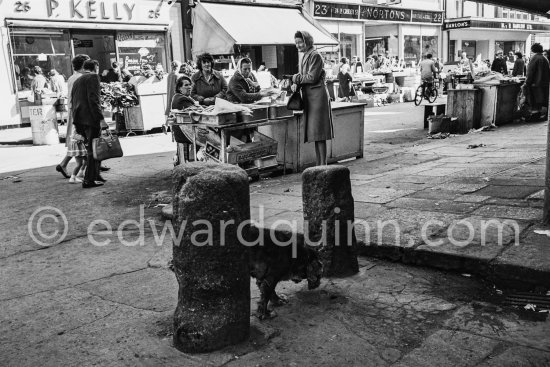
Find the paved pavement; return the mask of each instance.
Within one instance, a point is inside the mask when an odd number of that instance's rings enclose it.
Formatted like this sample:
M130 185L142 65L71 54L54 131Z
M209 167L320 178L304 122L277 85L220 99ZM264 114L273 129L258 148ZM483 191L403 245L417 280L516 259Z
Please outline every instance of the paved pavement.
M388 148L386 140L366 142L364 159L344 163L351 171L352 189L355 202L356 230L363 254L411 264L428 266L481 276L501 285L519 287L550 286L550 239L546 234L538 234L542 217L547 123L532 123L503 126L494 131L472 133L441 140L427 140L395 144ZM269 227L278 220L295 220L299 233L303 234L303 216L301 204L301 176L297 174L251 185L251 200L254 206L252 216L260 221L260 207L264 212L264 226ZM478 148L468 149L469 145L482 145Z
M372 223L373 232L357 231L364 254L406 263L455 270L451 272L414 267L371 257L362 257L360 274L346 279L324 279L319 289L307 292L305 284L280 283L280 291L289 297L290 304L277 310L279 317L260 323L253 318L250 342L211 354L185 355L171 347L172 316L177 300L177 283L167 264L172 255L170 238L156 239L166 224L159 211L171 200L171 158L175 149L168 136L158 135L122 139L126 157L110 161L106 187L88 190L67 183L53 168L65 153L62 145L50 147L0 146L0 199L3 205L0 217L3 239L0 243L0 346L3 366L127 365L244 366L370 365L383 366L545 366L550 364L550 324L545 313L516 310L504 306L504 295L483 278L521 286L548 283L549 237L535 232L540 221L546 140L546 123L503 126L495 131L471 134L438 141L425 139L419 121L422 111L405 104L367 111L365 159L342 163L351 169L356 218ZM260 205L264 205L265 227L279 219L295 219L299 230L302 219L300 174L295 174L251 183L252 217L259 221ZM468 246L453 246L446 230L455 221L465 219L473 225L474 238ZM481 219L515 220L520 228L519 245L514 245L513 223L504 226L502 245L494 228L487 231L485 247L481 243ZM420 229L430 219L442 221L429 226L428 241L444 240L439 246L429 246ZM376 220L396 220L400 239L396 240L394 227L378 229ZM52 246L41 246L29 235L51 244L63 233L64 218L68 233L61 242ZM40 236L37 209L49 206L61 211L45 211ZM468 237L464 224L451 232L457 241ZM255 285L251 282L253 304L258 297ZM482 143L486 146L469 150L468 145ZM128 219L144 223L143 231Z

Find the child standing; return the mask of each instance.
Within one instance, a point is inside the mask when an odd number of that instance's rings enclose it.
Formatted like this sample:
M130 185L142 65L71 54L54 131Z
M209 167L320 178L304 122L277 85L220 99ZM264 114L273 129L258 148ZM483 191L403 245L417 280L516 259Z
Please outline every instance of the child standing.
M74 128L73 131L67 153L67 156L74 157L77 164L69 180L69 183L82 183L86 166L86 162L87 152L85 144L85 140L83 136L77 133Z

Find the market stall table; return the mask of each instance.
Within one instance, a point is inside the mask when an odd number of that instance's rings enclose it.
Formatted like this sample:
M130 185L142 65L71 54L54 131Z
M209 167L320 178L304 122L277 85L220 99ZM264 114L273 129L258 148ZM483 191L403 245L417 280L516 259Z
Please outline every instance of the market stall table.
M205 121L193 122L184 122L185 114L181 113L176 113L177 124L187 124L192 126L194 133L198 127L208 127L216 130L220 135L219 161L223 163L235 163L234 153L228 150L231 140L231 132L246 129L253 129L265 136L277 142L277 147L276 151L277 161L281 163L284 174L287 168L291 169L295 172L301 172L306 168L315 165L316 158L313 143L304 143L304 122L301 112L295 112L292 116L275 119L268 118L256 121L244 121L225 124L221 125ZM332 102L333 120L335 135L334 139L327 141L327 161L331 163L346 159L363 157L364 121L364 113L365 103ZM196 152L197 142L194 138L193 145ZM250 160L260 158L253 156Z

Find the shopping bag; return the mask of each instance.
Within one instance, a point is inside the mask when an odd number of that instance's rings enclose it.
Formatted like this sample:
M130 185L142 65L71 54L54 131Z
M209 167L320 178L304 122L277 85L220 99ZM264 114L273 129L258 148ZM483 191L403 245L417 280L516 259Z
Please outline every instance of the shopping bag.
M93 139L92 143L93 155L94 159L101 161L111 158L123 157L123 152L117 135L112 135L108 129L107 134Z
M287 103L287 109L290 110L295 110L300 111L298 110L303 110L303 102L300 91L296 90L297 91L293 92L289 99Z

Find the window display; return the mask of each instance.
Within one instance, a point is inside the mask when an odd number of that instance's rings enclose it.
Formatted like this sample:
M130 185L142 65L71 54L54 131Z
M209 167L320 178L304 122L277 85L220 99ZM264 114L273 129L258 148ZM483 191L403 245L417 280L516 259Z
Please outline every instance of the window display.
M420 36L404 36L404 60L408 67L409 66L417 65L419 61L421 56L420 47Z
M475 60L477 54L476 45L477 45L476 41L462 41L461 50L461 52L466 52L468 58Z
M428 54L432 54L434 58L438 57L438 37L436 36L422 36L422 46L423 52L422 56L424 56Z
M154 71L160 63L164 71L167 67L166 58L166 53L165 36L160 33L117 32L117 43L119 58L126 69L134 75L138 74L144 64L150 65Z
M385 55L388 49L388 45L389 37L381 37L377 38L365 39L365 58L369 56L376 55Z
M11 38L13 54L13 61L18 91L27 91L31 89L31 83L35 76L33 70L37 65L41 68L49 83L49 74L51 70L55 70L66 79L72 74L71 63L71 54L70 39L68 31L63 31L40 29L26 29L18 28L11 31Z

